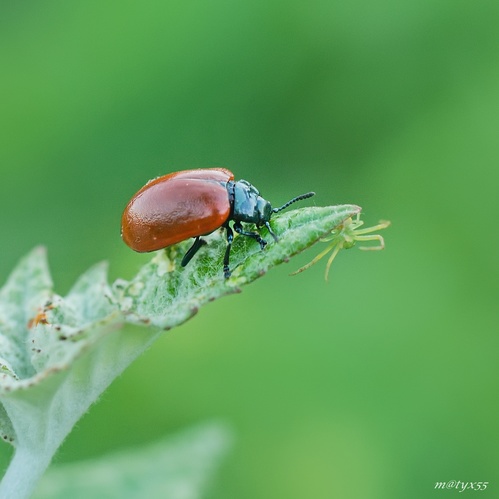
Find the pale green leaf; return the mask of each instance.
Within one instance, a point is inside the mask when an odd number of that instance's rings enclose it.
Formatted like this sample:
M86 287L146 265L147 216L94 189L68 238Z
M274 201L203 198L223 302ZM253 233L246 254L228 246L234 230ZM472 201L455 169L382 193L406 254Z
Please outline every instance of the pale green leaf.
M225 280L222 270L222 261L226 246L225 235L218 231L207 237L208 242L185 269L179 263L191 243L187 241L158 252L130 282L119 280L110 288L107 279L107 265L96 265L83 274L65 298L54 293L44 250L39 247L21 260L0 292L0 436L16 447L14 457L0 486L0 496L27 498L58 447L80 417L109 385L160 333L158 328L169 329L182 323L209 301L240 290L242 286L265 274L270 268L286 261L293 255L302 251L361 211L356 205L304 208L274 216L271 229L280 237L275 243L265 229L260 232L269 241L264 251L252 238L235 237L230 264L233 276ZM122 328L125 322L151 327L146 332Z
M41 481L34 499L114 499L132 499L155 498L182 499L201 499L212 481L222 459L229 450L232 440L231 431L224 425L212 423L193 428L142 447L116 453L93 460L57 466L51 469Z
M222 261L226 243L222 234L217 233L206 238L209 243L200 250L193 261L183 269L179 263L192 242L188 241L159 252L150 262L144 266L131 282L119 281L114 285L121 309L126 316L126 320L136 324L152 324L165 329L169 329L183 322L193 315L206 303L224 295L239 291L241 286L248 283L265 274L270 268L285 262L292 256L302 251L313 244L347 219L360 212L360 207L353 205L342 205L338 206L304 208L287 212L274 218L271 226L280 239L276 244L264 229L261 234L270 242L262 252L259 244L251 238L240 236L235 238L230 261L232 275L230 279L225 279L222 270Z

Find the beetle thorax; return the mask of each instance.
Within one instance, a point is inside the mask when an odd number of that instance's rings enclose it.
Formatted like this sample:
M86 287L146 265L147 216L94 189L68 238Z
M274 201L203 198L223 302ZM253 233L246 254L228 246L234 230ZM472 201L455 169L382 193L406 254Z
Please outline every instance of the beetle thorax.
M257 226L261 226L270 220L272 212L272 208L269 202L260 196L259 191L251 184L243 179L234 183L234 187L233 212L232 216L233 220L238 221L257 224Z

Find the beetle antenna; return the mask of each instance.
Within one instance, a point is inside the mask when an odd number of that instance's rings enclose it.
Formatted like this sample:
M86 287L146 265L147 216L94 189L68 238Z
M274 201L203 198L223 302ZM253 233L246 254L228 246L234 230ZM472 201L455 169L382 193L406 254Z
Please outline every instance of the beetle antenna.
M274 208L271 212L276 213L285 209L290 205L298 201L309 198L315 195L315 192L308 192L310 193L303 194L296 197L292 199L280 207L278 208Z

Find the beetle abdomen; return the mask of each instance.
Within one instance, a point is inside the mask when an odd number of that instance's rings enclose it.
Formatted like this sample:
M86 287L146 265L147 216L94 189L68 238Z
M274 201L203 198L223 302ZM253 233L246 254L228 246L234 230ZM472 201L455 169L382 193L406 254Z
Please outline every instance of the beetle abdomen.
M122 219L122 237L126 244L136 251L141 252L154 251L177 243L192 237L208 234L220 227L226 222L230 214L230 204L227 190L223 181L201 178L190 179L178 174L169 178L161 177L149 183L135 195L125 209ZM220 177L227 178L220 172Z

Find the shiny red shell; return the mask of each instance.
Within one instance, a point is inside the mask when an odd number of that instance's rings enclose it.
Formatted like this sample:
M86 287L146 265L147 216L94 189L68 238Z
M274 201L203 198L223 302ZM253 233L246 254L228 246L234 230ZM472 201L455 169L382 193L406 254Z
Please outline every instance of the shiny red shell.
M234 179L234 175L229 170L220 168L181 171L162 176L150 181L133 196L123 212L121 232L123 240L129 247L138 252L146 252L158 250L180 242L189 238L208 234L224 225L230 215L231 208L226 184Z

